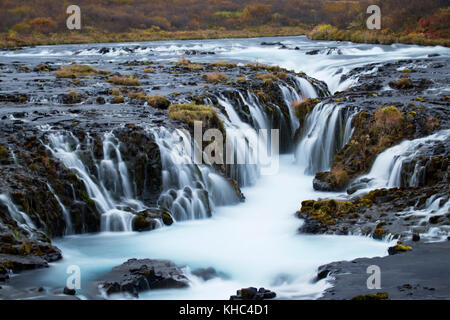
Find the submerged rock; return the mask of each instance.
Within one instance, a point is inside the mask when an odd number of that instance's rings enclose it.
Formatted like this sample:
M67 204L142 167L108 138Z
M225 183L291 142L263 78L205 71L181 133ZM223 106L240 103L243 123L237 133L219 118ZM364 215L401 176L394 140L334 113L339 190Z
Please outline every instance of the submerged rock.
M131 259L121 265L114 268L100 280L100 286L104 292L108 295L116 293L128 293L138 298L138 293L146 290L184 288L189 286L188 280L180 267L169 261L165 260L141 259Z

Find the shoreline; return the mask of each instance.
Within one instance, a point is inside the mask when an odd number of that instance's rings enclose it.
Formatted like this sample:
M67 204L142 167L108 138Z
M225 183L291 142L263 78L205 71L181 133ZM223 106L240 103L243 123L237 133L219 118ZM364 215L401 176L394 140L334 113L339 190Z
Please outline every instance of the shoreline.
M412 251L374 258L360 258L350 261L339 261L318 267L318 278L326 278L333 286L325 291L319 300L337 300L360 299L364 300L375 299L411 300L421 299L447 299L450 295L450 278L445 276L450 267L450 257L448 253L450 246L450 241L428 243L414 242L404 243L412 247ZM367 268L373 264L380 268L381 289L367 289L367 280L371 274L367 272ZM387 297L380 296L374 297L376 293L381 294L387 293Z
M260 28L235 30L217 30L213 29L203 30L195 30L146 32L147 30L136 29L129 32L117 33L79 33L75 32L61 33L49 35L17 35L18 39L8 40L8 34L4 33L0 34L0 50L17 50L25 47L63 45L105 43L150 42L162 41L195 40L237 39L274 37L305 36L312 41L327 41L346 42L387 45L398 44L428 46L432 47L437 46L450 47L450 39L440 39L442 38L431 39L422 35L413 39L407 35L393 34L384 34L366 30L341 30L331 26L319 26L313 29L313 26L301 27ZM38 37L37 41L34 37Z

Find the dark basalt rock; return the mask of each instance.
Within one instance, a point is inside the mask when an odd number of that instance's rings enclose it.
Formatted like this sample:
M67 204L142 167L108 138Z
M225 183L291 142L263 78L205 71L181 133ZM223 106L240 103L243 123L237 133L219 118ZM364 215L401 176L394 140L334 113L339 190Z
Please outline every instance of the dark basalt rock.
M137 259L131 259L123 264L114 268L100 280L100 285L107 295L118 293L128 293L138 298L138 293L145 290L162 289L184 288L189 286L188 280L181 269L173 263L167 260Z
M236 295L230 296L230 300L259 300L272 299L276 297L276 293L272 291L268 290L264 288L260 288L258 289L254 287L248 287L250 288L245 288L238 290Z
M63 292L64 294L69 295L74 295L76 294L76 290L74 289L69 289L68 287L64 287Z

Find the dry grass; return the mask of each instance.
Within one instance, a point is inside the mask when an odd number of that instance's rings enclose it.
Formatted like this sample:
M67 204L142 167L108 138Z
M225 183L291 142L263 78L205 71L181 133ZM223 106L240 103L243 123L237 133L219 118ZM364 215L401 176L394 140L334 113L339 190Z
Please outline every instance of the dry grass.
M186 123L192 128L194 124L194 121L198 121L202 122L202 126L206 129L213 128L220 130L225 137L225 131L223 123L220 119L215 110L211 106L205 105L198 105L191 103L186 103L184 104L174 104L169 106L169 117L176 120L182 121Z
M160 95L156 95L152 96L149 96L147 99L148 104L152 107L159 109L164 109L164 110L168 108L170 104L170 102L166 97L158 96Z
M143 101L147 99L147 95L142 91L131 91L133 92L129 92L127 96L131 99L140 100L138 101Z
M154 68L149 67L147 68L142 69L143 72L146 73L153 73L155 72Z
M257 73L255 77L263 82L263 84L267 85L271 85L274 82L278 80L278 77L273 73Z
M393 131L398 129L402 126L404 121L404 117L403 113L394 106L390 106L386 107L380 108L375 112L375 126L377 129L387 133L391 133Z
M204 74L202 76L207 82L216 84L221 82L226 81L229 79L228 76L220 72L214 72L210 73Z
M111 95L115 95L116 96L121 95L121 91L120 88L116 87L113 87L111 90Z
M71 78L86 77L99 74L108 74L109 72L101 70L97 70L92 67L88 65L84 65L72 64L73 65L66 66L62 66L57 70L55 72L55 76L59 78Z
M225 61L218 61L210 64L214 67L225 68L234 68L238 65L236 63L232 63Z
M115 75L107 80L110 82L116 85L131 86L140 86L141 84L138 79L132 76L127 77L125 76L119 76Z

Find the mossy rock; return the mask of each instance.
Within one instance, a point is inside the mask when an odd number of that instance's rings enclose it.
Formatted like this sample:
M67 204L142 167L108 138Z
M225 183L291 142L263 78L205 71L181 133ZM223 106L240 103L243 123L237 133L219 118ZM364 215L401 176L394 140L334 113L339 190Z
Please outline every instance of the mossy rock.
M162 214L161 218L164 224L164 225L168 226L172 225L174 221L173 220L172 216L168 212L164 211Z
M170 104L170 102L167 98L162 96L155 95L153 96L148 97L147 101L150 106L154 108L165 110L169 108Z

